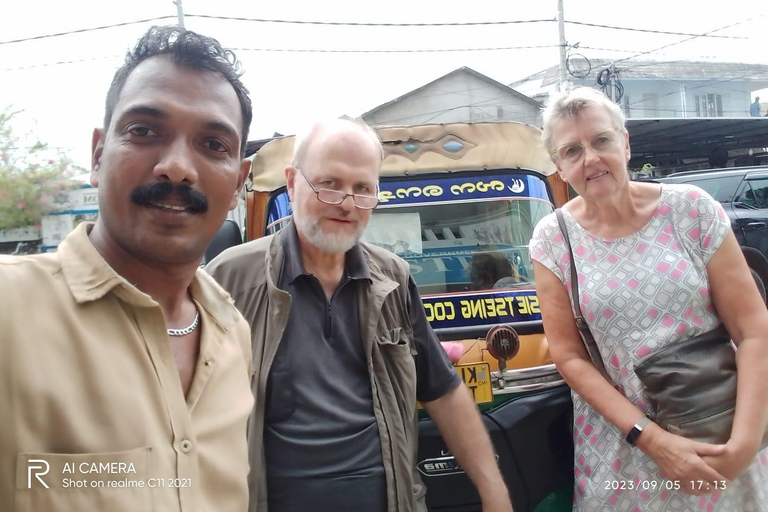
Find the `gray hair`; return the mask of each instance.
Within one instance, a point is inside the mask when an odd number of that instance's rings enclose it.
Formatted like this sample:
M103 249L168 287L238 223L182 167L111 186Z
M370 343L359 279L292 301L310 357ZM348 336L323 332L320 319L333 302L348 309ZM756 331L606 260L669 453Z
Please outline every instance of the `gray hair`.
M302 161L310 144L317 134L324 129L334 125L344 125L356 128L364 135L368 137L376 146L380 153L382 162L384 158L384 152L381 140L372 127L359 118L353 118L345 116L335 119L316 122L306 131L295 135L293 155L291 166L296 167Z
M626 118L620 107L608 98L604 93L590 87L576 87L572 91L562 93L549 103L543 114L543 133L542 142L546 150L550 153L554 150L552 136L553 126L561 120L577 118L585 108L591 106L603 109L609 116L614 124L623 134L628 133L625 126Z

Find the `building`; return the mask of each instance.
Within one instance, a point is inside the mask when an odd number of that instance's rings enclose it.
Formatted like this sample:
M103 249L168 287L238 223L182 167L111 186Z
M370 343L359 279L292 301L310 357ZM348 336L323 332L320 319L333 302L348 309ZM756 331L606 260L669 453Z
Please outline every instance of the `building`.
M616 62L585 59L578 63L570 62L569 85L601 88L616 99L628 117L627 127L632 141L632 158L629 169L658 175L678 170L697 169L714 166L713 159L726 162L719 165L753 165L764 163L768 155L768 118L754 118L748 115L753 93L768 86L768 65L678 61L632 61ZM460 68L363 114L362 118L369 124L413 124L502 121L518 121L541 127L541 109L558 90L559 66L554 66L506 86L467 67ZM762 104L768 106L768 93Z
M633 60L616 62L598 59L588 60L573 63L567 77L572 86L587 86L601 88L619 103L628 118L705 118L718 117L735 118L748 117L753 92L768 87L768 65L718 62L674 61L641 61ZM510 87L546 104L550 95L557 91L559 79L559 66L553 66L545 70L512 83Z
M461 67L429 83L388 102L378 106L360 116L365 122L372 125L455 123L505 121L515 121L540 126L541 118L541 104L519 92L468 67Z

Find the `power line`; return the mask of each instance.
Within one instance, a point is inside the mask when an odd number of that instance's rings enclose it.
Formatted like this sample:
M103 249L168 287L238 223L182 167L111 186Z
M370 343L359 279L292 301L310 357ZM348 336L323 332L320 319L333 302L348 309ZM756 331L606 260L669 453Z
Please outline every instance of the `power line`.
M451 48L386 50L382 49L364 50L342 49L323 49L301 48L231 48L231 50L236 51L275 52L298 53L341 53L364 54L374 54L391 53L395 54L412 53L468 52L479 51L499 51L533 49L540 49L557 47L557 45L540 45L536 46L500 47L474 48ZM112 58L119 58L123 55L108 56L96 57L54 62L9 68L5 68L1 71L7 72L25 70L58 65L79 63Z
M305 48L231 48L231 50L236 51L273 52L298 53L319 53L364 54L377 54L430 53L455 52L500 51L555 48L558 45L532 45L530 46L496 47L470 48L460 48L406 49L399 50L395 49L388 50L384 49L359 50L349 49L327 49ZM97 60L123 57L120 55L115 55L54 62L9 68L5 68L1 71L17 71L66 64L72 64Z
M419 49L387 50L381 49L365 50L343 49L323 49L301 48L230 48L234 51L282 52L309 53L354 53L358 54L375 53L427 53L450 52L494 51L533 49L551 48L558 47L558 45L538 45L536 46L498 47L476 48L449 48Z
M623 27L599 24L566 20L565 23L583 26L616 30L658 34L667 35L706 37L715 38L748 40L757 39L743 36L715 35L712 35L708 33L702 34L655 30L651 29L642 29L627 27ZM759 40L766 40L762 38L757 38Z
M472 26L505 25L551 22L557 21L553 18L549 19L516 20L494 21L468 22L426 23L385 23L363 22L340 22L309 20L287 20L221 16L196 14L186 14L185 17L212 19L234 21L243 21L263 23L295 24L306 25L335 26L366 27L427 27Z
M416 23L387 23L365 22L342 22L311 20L295 20L237 17L199 14L185 14L185 17L195 18L265 23L330 26L369 27L441 27L486 26L543 23L557 22L556 18L521 20L481 21L475 22ZM712 33L728 27L700 34L616 26L566 20L565 23L590 27L617 30L659 34L689 36L693 38L704 37L749 40L754 38L742 36L712 35ZM0 41L0 45L10 44L102 30L176 18L173 16L162 16L146 19L100 26L69 31L4 41ZM758 17L744 21L750 21ZM759 37L758 40L766 40Z
M141 20L120 23L76 30L64 32L36 36L6 41L0 41L0 45L10 44L57 37L68 35L76 34L108 29L113 28L145 23L173 18L173 16L161 16L163 17L158 17Z
M613 48L607 48L595 47L579 45L577 49L586 49L598 51L603 51L621 53L639 53L643 50L629 50ZM707 59L716 58L716 56L699 55L699 56L691 55L687 58ZM670 55L675 57L679 57L677 55L660 52L656 52L657 55Z
M95 61L99 60L114 59L124 58L124 55L112 55L108 56L94 57L74 60L50 62L49 63L37 64L12 68L6 68L1 71L8 72L26 70L68 64L72 64Z
M699 35L694 35L685 39L662 46L655 49L643 52L630 57L627 57L613 62L614 66L617 62L622 62L628 60L664 49L701 37L729 28L764 17L766 15L762 15L753 17L737 22L715 29Z

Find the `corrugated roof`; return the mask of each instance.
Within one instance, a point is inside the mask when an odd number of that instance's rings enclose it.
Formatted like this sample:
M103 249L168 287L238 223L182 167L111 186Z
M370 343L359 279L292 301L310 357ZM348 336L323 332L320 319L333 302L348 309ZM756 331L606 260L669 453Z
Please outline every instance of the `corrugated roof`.
M684 80L745 80L768 81L768 65L724 62L688 61L683 60L673 61L645 61L630 60L616 63L620 79L651 79ZM510 84L510 88L532 80L541 80L541 86L545 87L559 82L559 66L556 65ZM605 59L590 59L591 71L586 79L596 79L599 72L607 67L614 61Z
M767 147L768 143L768 117L756 118L682 118L660 119L629 119L627 123L633 160L629 164L639 167L646 161L694 158L707 158L715 149L732 150Z

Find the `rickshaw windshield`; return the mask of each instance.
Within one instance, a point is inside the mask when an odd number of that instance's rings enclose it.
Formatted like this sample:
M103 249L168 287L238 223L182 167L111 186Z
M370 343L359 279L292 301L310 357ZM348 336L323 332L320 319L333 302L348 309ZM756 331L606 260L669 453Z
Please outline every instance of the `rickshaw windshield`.
M541 175L518 170L487 170L481 175L476 172L417 176L406 180L399 178L382 178L379 206L374 211L361 240L390 250L407 261L421 294L430 295L460 292L475 292L534 287L534 277L528 247L535 225L545 216L553 211L546 183ZM272 200L266 233L274 233L284 226L290 215L290 206L287 194L283 189Z
M362 240L380 246L398 254L410 264L412 274L422 295L526 287L535 285L528 247L534 227L540 219L553 211L550 202L535 198L501 198L457 203L415 205L375 211Z

